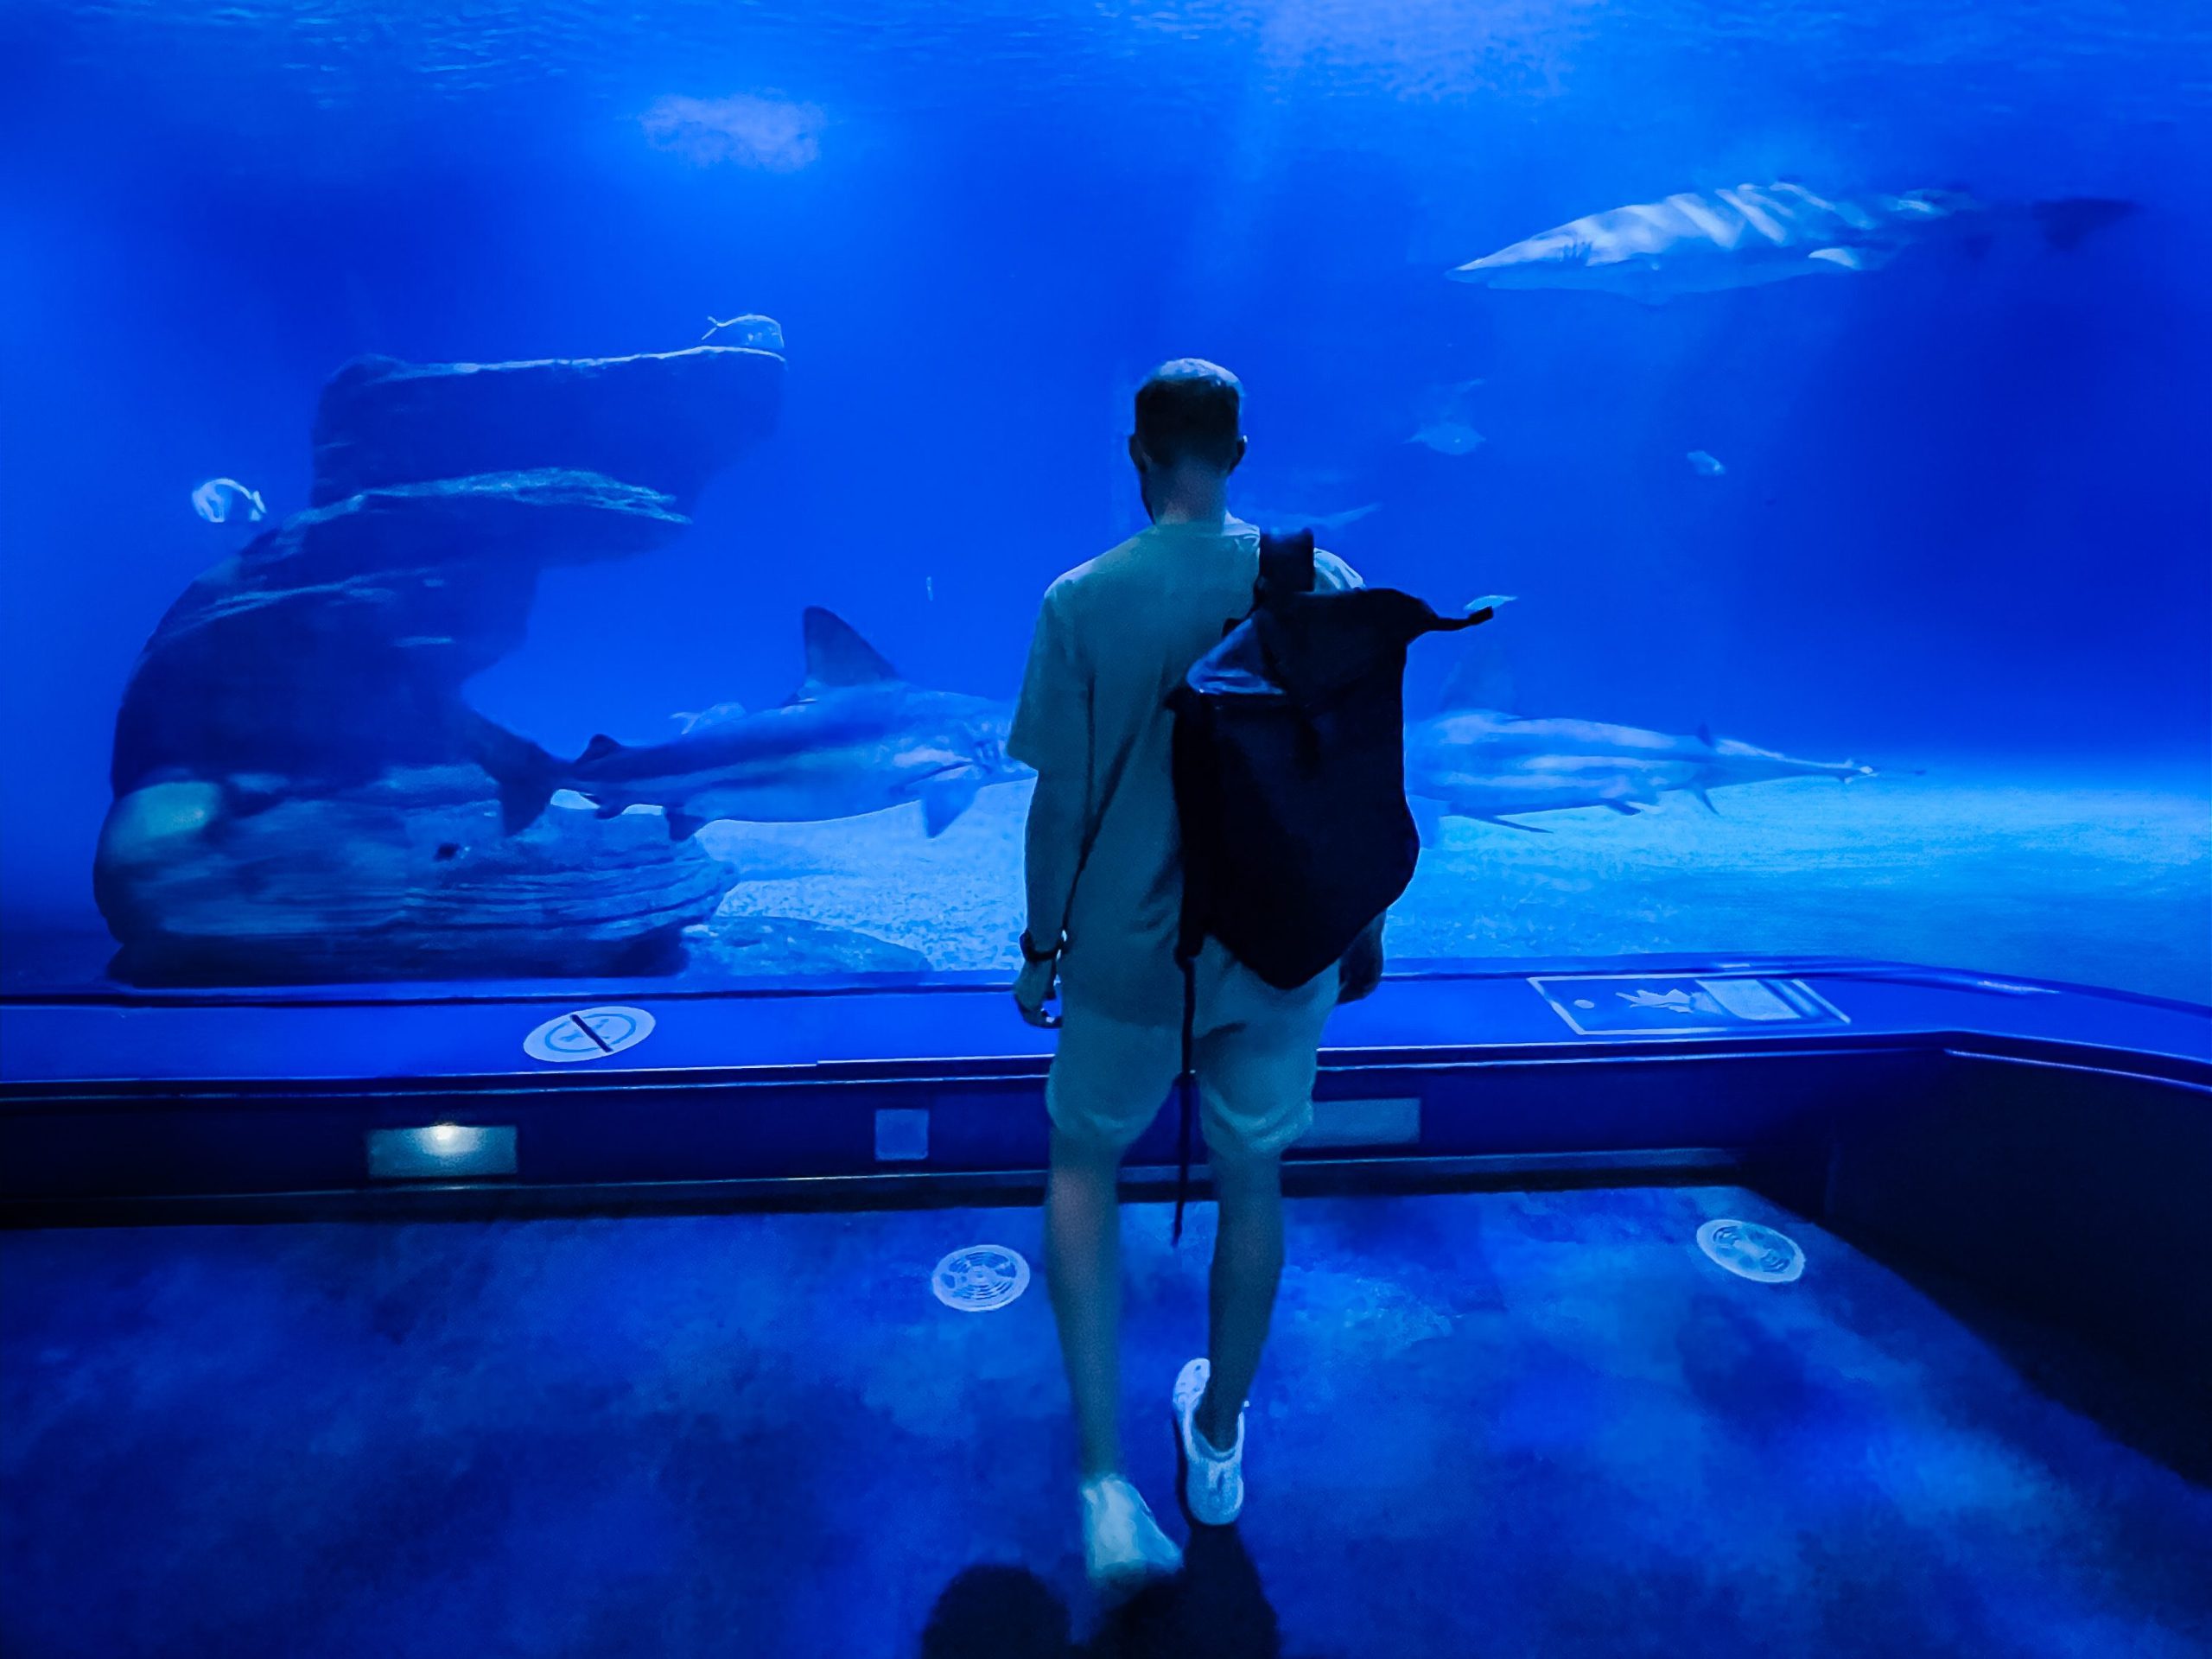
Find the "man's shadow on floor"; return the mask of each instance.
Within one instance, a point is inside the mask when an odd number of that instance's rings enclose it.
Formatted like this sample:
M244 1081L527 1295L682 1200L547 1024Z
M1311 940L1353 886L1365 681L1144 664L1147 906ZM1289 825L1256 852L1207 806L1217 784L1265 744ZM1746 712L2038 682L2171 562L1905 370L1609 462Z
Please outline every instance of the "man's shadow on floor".
M1277 1620L1244 1545L1234 1528L1193 1528L1181 1573L1150 1585L1107 1613L1088 1643L1074 1643L1070 1610L1051 1586L1027 1568L982 1565L961 1572L941 1593L921 1638L920 1659L1278 1659L1281 1650Z

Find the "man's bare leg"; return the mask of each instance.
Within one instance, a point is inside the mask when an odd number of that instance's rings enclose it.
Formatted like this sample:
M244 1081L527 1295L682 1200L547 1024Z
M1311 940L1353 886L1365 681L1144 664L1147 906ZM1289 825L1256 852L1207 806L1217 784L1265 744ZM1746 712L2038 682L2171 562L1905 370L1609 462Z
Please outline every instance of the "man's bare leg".
M1057 1128L1052 1132L1045 1217L1047 1277L1072 1398L1084 1479L1122 1472L1119 1407L1118 1320L1120 1313L1118 1151L1064 1138Z
M1269 1326L1284 1259L1280 1157L1211 1160L1218 1211L1218 1228L1210 1279L1210 1382L1195 1414L1196 1427L1210 1445L1224 1452L1235 1446L1238 1417L1255 1376Z

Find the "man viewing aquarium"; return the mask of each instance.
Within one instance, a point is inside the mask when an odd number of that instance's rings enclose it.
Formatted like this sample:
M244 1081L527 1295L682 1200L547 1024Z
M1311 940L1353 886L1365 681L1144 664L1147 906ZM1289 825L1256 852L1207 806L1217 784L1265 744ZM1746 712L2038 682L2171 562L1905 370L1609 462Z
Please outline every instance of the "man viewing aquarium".
M1181 1556L1125 1473L1119 1423L1119 1164L1159 1109L1179 1068L1184 982L1175 954L1183 884L1171 761L1170 692L1250 604L1260 556L1258 531L1226 512L1227 480L1245 454L1240 381L1219 365L1188 358L1164 364L1138 390L1129 449L1151 525L1051 585L1039 612L1007 751L1039 773L1027 823L1025 963L1014 993L1025 1018L1041 1026L1057 981L1064 1011L1046 1091L1052 1145L1046 1211L1047 1273L1076 1415L1085 1566L1093 1582L1110 1589L1177 1568ZM1174 1378L1170 1402L1186 1468L1185 1498L1196 1522L1225 1527L1243 1505L1244 1408L1267 1335L1283 1260L1281 1155L1309 1126L1318 1042L1339 983L1334 969L1290 992L1271 987L1209 939L1196 964L1194 1040L1205 1137L1218 1210L1206 1349ZM1316 556L1317 588L1358 586L1351 569L1325 552Z

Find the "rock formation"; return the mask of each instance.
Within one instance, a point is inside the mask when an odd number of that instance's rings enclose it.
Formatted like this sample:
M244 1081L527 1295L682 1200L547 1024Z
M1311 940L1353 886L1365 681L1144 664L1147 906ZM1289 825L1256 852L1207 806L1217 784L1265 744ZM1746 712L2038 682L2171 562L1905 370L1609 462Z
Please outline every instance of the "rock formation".
M140 983L664 971L682 963L681 931L712 918L729 874L690 842L671 842L660 819L555 810L519 836L502 833L499 781L550 763L535 745L477 715L461 696L463 682L518 645L541 568L628 556L669 541L707 480L772 425L784 361L767 352L703 346L683 353L601 360L422 366L368 358L344 368L326 387L315 423L315 504L198 578L171 608L146 646L122 700L111 773L115 796L95 859L96 893L121 949L114 971Z

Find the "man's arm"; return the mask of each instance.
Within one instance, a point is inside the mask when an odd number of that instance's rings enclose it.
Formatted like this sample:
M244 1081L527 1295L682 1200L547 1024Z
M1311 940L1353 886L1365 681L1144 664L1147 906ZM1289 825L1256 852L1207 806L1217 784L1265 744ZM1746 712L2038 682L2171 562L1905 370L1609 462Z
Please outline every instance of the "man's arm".
M1033 950L1053 950L1061 939L1084 849L1088 804L1092 714L1088 677L1078 660L1067 621L1052 593L1048 593L1039 614L1007 751L1013 758L1035 768L1038 776L1027 817L1025 843L1027 925Z

